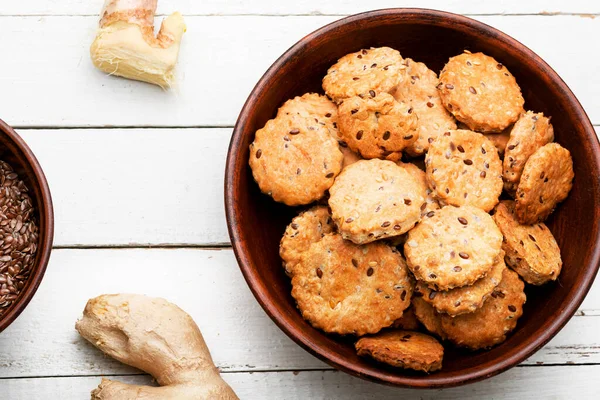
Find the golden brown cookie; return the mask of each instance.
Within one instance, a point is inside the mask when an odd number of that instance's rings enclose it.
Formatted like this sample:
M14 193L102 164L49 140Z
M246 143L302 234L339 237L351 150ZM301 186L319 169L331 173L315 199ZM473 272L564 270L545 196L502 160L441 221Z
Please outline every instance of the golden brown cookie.
M305 118L326 127L333 138L339 142L341 151L343 155L343 164L342 168L355 162L363 158L348 148L347 144L343 141L339 134L338 127L338 106L325 96L314 93L308 93L300 97L299 96L287 101L278 111L278 116L285 116L294 115Z
M404 251L410 269L418 280L424 281L428 286L436 290L447 290L472 284L489 272L501 254L502 235L491 216L480 209L470 206L455 207L451 206L446 206L436 212L430 217L426 217L413 229L409 231L408 238L404 246Z
M285 102L279 109L277 115L280 116L296 116L312 120L316 123L327 128L332 136L337 140L339 140L337 125L338 119L338 113L337 106L325 96L315 93L307 93L302 96L298 96Z
M434 308L423 299L421 293L415 291L412 300L412 307L414 310L415 315L419 321L430 333L434 334L444 340L446 339L446 336L442 329L440 314L436 312Z
M561 271L562 261L559 247L554 237L548 228L542 223L531 225L523 225L518 222L514 213L514 201L501 201L496 208L493 218L504 236L502 248L506 253L505 261L514 270L529 284L540 285L557 279Z
M502 342L506 339L506 335L516 327L517 321L523 313L523 305L527 299L524 290L524 284L519 278L518 274L505 267L502 280L482 307L474 312L453 317L445 315L440 315L442 328L449 340L458 346L474 350L491 347Z
M459 121L463 122L472 130L485 133L500 132L516 121L523 110L524 100L519 87L513 75L500 63L493 58L481 53L464 53L450 59L440 74L440 82L438 87L443 104Z
M286 273L290 275L293 268L300 260L301 255L310 248L312 244L320 240L325 235L335 231L335 226L328 210L327 206L315 206L301 213L293 219L286 229L280 243L280 253Z
M418 281L415 287L415 293L419 292L423 295L423 299L434 307L438 312L447 314L451 316L455 316L467 313L473 312L477 309L481 308L487 298L499 284L502 279L503 270L506 268L504 260L504 254L502 253L490 271L483 277L478 280L472 285L451 289L447 291L437 291L430 289L425 283Z
M431 144L425 160L427 171L427 179L436 196L442 203L456 206L467 205L475 206L489 212L497 203L503 187L502 176L502 166L498 153L492 143L482 134L466 130L456 130L447 132L440 136Z
M418 117L418 139L405 149L408 154L415 157L426 153L431 142L438 136L449 130L453 130L457 128L455 119L442 104L437 87L439 81L436 73L430 70L424 63L416 62L408 58L403 61L407 68L402 70L400 82L394 94L396 100L410 105Z
M413 163L408 163L398 162L397 164L401 167L406 169L415 179L422 189L426 194L426 198L425 202L421 207L421 215L424 216L428 214L432 211L440 209L439 201L434 197L433 192L429 187L427 180L426 173Z
M336 103L348 98L360 95L367 95L371 90L377 95L381 93L388 93L394 91L400 78L400 70L407 67L402 64L402 57L398 51L387 47L364 49L358 52L349 54L339 59L337 63L330 67L326 75L323 79L323 88L328 96Z
M334 221L343 237L356 243L366 243L381 239L400 235L408 231L420 220L421 214L420 209L426 198L426 194L421 187L406 170L389 161L375 160L361 160L345 168L330 189L329 203Z
M419 329L419 322L414 312L414 308L410 305L404 312L401 318L397 319L392 325L392 328L408 330L415 330Z
M381 329L389 326L402 315L404 310L409 306L413 288L413 283L404 260L399 252L382 242L372 243L365 245L356 245L349 241L343 240L340 234L329 234L311 246L309 250L303 253L300 263L293 269L292 286L292 294L303 317L315 327L331 333L363 335L369 333L376 333Z
M292 206L308 204L323 197L324 193L333 184L335 177L341 172L343 156L336 141L331 137L328 129L313 120L294 115L284 115L268 121L265 127L257 131L254 141L250 146L250 158L249 163L254 177L262 192L272 196L274 200Z
M516 200L515 213L518 221L524 224L532 224L544 221L557 205L567 197L571 189L574 176L572 159L569 151L556 143L549 143L537 150L526 162L516 193Z
M507 144L503 164L503 170L504 188L510 193L514 194L519 183L525 164L531 155L538 149L554 140L554 131L549 118L544 117L543 113L536 113L529 111L521 115L510 132L510 138Z
M405 103L399 103L390 94L382 93L375 96L375 91L368 95L363 97L357 96L346 99L339 105L339 123L340 137L350 148L358 153L364 158L370 159L375 158L388 159L396 161L402 157L402 150L415 141L418 136L417 128L418 118L411 107Z
M357 341L355 346L359 356L368 356L380 362L396 367L420 371L429 372L435 371L441 369L444 349L442 345L434 338L428 335L418 332L403 330L394 330L367 337L363 337Z

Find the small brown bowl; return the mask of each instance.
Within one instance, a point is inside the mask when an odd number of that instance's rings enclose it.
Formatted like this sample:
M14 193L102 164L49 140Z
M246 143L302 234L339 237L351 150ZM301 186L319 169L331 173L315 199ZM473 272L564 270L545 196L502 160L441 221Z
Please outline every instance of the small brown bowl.
M397 386L428 388L455 386L491 377L525 360L557 334L577 310L591 286L598 269L600 257L599 237L600 189L600 146L593 127L577 99L558 75L536 54L509 36L487 25L465 17L444 12L419 9L387 9L355 15L330 24L303 38L276 61L254 88L240 114L232 137L226 166L225 201L230 236L239 265L251 290L266 312L285 333L305 349L334 367L363 378ZM527 108L552 116L557 142L570 150L573 158L576 178L570 196L547 221L562 250L564 266L558 282L526 289L528 300L517 328L504 343L488 351L468 352L447 348L442 370L428 375L390 368L356 356L352 338L334 337L313 328L301 316L290 293L290 282L284 273L278 253L278 244L286 226L298 211L276 203L259 191L248 166L249 148L256 130L262 127L284 101L307 92L321 92L321 81L329 67L342 55L374 46L389 46L399 50L403 56L424 62L433 70L440 71L449 58L467 49L473 52L481 51L496 58L514 74L522 89Z
M0 119L0 159L10 164L29 189L29 194L32 200L38 225L39 233L36 258L28 280L15 301L0 318L0 333L9 326L20 314L26 307L34 295L42 280L49 260L52 247L54 230L54 221L52 201L50 191L44 174L35 156L22 138L8 125Z

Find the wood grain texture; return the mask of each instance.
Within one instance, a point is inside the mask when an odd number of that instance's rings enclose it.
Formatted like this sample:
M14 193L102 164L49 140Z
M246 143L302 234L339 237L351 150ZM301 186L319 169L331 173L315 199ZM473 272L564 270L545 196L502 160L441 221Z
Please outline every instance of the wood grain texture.
M136 371L105 356L79 336L74 328L75 321L79 318L87 299L105 293L130 292L164 297L180 306L193 317L201 329L216 363L225 372L322 369L329 367L303 350L283 334L266 315L252 296L237 266L231 250L180 249L176 250L115 249L111 250L66 250L55 250L42 285L28 308L0 337L0 378L85 375L130 374ZM575 316L560 334L524 364L530 365L545 364L579 364L600 363L600 316ZM585 307L600 309L600 286L596 285L586 302Z
M344 1L326 2L315 0L300 0L292 2L285 2L274 0L257 0L250 3L239 0L230 1L214 0L199 1L195 0L160 0L158 12L163 14L178 11L188 15L228 15L233 14L256 15L283 15L306 14L317 15L321 14L340 15L351 14L376 9L394 7L417 7L437 9L465 14L531 14L542 13L551 15L553 13L600 13L600 7L596 2L588 0L574 0L567 2L563 0L530 0L526 1L516 0L499 1L459 0L374 0L367 2L352 2ZM28 0L24 2L16 2L3 4L0 15L97 15L100 11L101 2L80 0Z
M108 76L94 68L89 58L89 48L96 31L98 17L36 17L3 17L0 24L0 36L12 39L0 41L0 51L8 61L0 64L0 90L12 96L0 98L0 118L17 127L130 126L233 126L240 109L254 85L270 65L287 49L306 34L338 18L333 16L273 17L260 16L186 17L188 30L183 39L178 70L178 88L167 93L151 85ZM556 16L551 18L542 16L488 16L476 18L513 36L536 52L550 64L572 88L595 123L600 124L600 75L595 72L600 66L600 55L589 48L588 41L600 36L600 18L593 19L576 16Z
M25 130L20 132L38 158L47 176L55 201L56 225L55 246L161 245L221 245L229 242L223 208L223 179L225 158L232 129L116 129L112 130Z
M270 399L315 399L359 399L374 398L384 400L410 399L433 400L465 400L492 399L518 400L526 398L551 399L570 399L589 400L596 399L600 388L600 381L596 378L600 372L600 366L581 366L576 368L568 367L538 367L516 368L485 382L476 383L467 387L441 390L412 390L380 386L334 371L273 372L267 373L224 373L223 377L232 387L241 399L265 400ZM12 400L27 400L37 398L42 394L47 398L84 399L89 397L89 392L99 384L100 377L72 377L47 379L41 378L0 380L0 390ZM116 376L110 378L136 384L152 384L150 377L143 376Z
M225 157L232 129L208 129L147 129L23 130L19 131L37 156L49 181L53 196L56 217L55 246L153 246L166 244L184 246L220 246L229 244L222 197Z

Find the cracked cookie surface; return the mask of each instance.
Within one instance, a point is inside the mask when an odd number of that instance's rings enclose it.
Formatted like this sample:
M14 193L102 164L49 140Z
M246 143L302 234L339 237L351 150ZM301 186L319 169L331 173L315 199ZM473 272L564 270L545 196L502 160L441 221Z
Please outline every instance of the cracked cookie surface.
M300 263L293 269L292 286L292 294L303 317L315 327L331 333L362 335L370 333L376 333L383 328L389 326L402 315L405 309L409 306L414 286L404 259L398 251L381 242L359 245L343 239L340 234L329 234L313 245L302 255Z

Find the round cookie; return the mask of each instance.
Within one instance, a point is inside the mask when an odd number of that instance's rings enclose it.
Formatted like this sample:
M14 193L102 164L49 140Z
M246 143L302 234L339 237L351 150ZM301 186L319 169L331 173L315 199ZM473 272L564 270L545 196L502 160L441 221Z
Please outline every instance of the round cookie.
M504 260L504 254L501 254L497 261L489 272L485 276L478 280L472 285L451 289L447 291L434 291L422 282L417 282L414 293L418 292L422 293L423 299L434 307L439 312L454 316L472 312L482 307L483 303L498 285L502 279L503 271L506 268Z
M480 209L470 206L455 207L451 206L445 206L441 210L435 211L433 216L425 218L414 229L410 230L404 248L404 252L410 269L418 280L422 281L435 290L447 290L472 284L489 272L501 254L502 235L491 216Z
M453 317L445 315L440 315L442 328L448 339L456 345L474 350L491 347L502 342L506 339L506 335L516 327L517 321L523 313L523 305L527 299L524 290L524 284L519 278L518 274L505 267L502 280L482 307L474 312Z
M466 53L451 58L440 74L439 92L444 105L459 121L463 122L472 130L485 133L500 132L516 121L523 110L524 100L519 87L513 75L500 63L493 58L481 53Z
M278 111L278 116L285 116L294 115L312 120L328 129L331 136L339 142L340 148L339 148L343 155L343 161L342 168L355 162L362 159L359 155L349 149L347 145L340 136L338 128L338 106L325 96L314 93L308 93L302 96L298 96L293 99L287 101Z
M268 121L264 127L256 132L254 141L250 146L250 156L249 163L254 177L262 192L272 196L274 200L292 206L308 204L323 197L324 193L333 184L335 177L341 172L343 156L336 141L331 137L328 129L312 120L295 115L284 115Z
M402 57L398 51L387 47L364 49L358 52L349 54L339 59L337 63L330 67L326 75L323 79L322 86L326 93L334 102L339 103L345 99L360 95L365 95L372 91L377 95L392 92L398 84L401 69L407 67L402 64Z
M554 140L554 131L549 118L544 117L543 113L535 113L529 111L521 115L521 116L514 126L510 133L510 138L506 147L503 163L503 170L504 188L510 193L514 193L519 183L522 172L529 157L538 149Z
M412 306L409 306L404 312L401 318L397 319L391 326L392 328L408 330L415 330L419 329L419 322L415 314Z
M434 334L444 340L447 338L442 328L440 315L436 312L434 308L423 299L421 293L415 291L412 300L412 307L414 310L415 315L419 321L429 332Z
M571 189L574 176L572 159L569 151L556 143L550 143L543 146L530 156L525 165L516 193L515 213L518 221L523 224L532 224L544 221L557 205L566 198Z
M427 180L426 173L414 164L412 163L408 163L398 162L397 164L401 167L406 169L413 177L421 187L426 194L426 198L425 202L421 207L421 217L428 215L432 211L440 209L440 205L433 195L433 191L429 187Z
M415 141L418 136L417 128L418 118L409 104L397 102L390 94L382 93L372 97L373 93L363 97L357 96L344 100L339 107L339 127L341 139L348 144L349 148L358 153L364 158L370 159L375 158L388 159L396 161L402 157L402 150Z
M283 265L288 275L291 275L292 269L300 260L302 254L309 249L312 244L320 240L325 235L335 231L335 226L328 210L327 206L315 206L301 213L293 219L286 229L284 235L281 240L279 253L283 261Z
M371 242L376 240L400 235L408 231L420 220L421 214L420 208L425 201L426 194L422 188L405 169L401 168L392 161L375 160L361 160L345 168L330 189L329 204L331 208L333 218L340 232L344 238L360 244Z
M503 188L502 173L502 165L497 151L492 143L482 134L466 130L457 130L447 132L440 136L431 144L425 160L428 181L436 196L443 203L457 206L470 205L489 211L496 205Z
M337 106L325 96L315 93L307 93L302 96L298 96L285 102L278 110L277 116L295 116L312 120L316 123L327 128L332 137L339 141L337 125L338 119L338 113Z
M403 330L396 330L380 333L376 335L359 339L355 345L357 352L359 356L368 356L380 362L396 367L420 371L429 372L435 371L441 369L444 349L442 345L434 338L428 335L418 332Z
M408 58L403 61L407 68L402 71L400 82L394 94L396 100L410 105L418 117L418 139L405 149L408 154L415 157L427 152L430 144L435 138L449 130L453 130L457 128L455 119L442 104L437 87L439 81L436 73L430 70L424 63L416 62Z
M361 335L378 332L382 328L390 326L393 322L402 316L403 312L410 304L413 288L413 283L404 260L398 251L381 242L361 246L345 240L338 234L329 234L311 246L309 250L303 253L300 263L293 269L292 286L292 295L295 299L302 316L316 328L332 333Z
M554 237L548 228L542 223L531 225L523 225L518 222L514 213L514 201L501 201L496 208L494 219L504 236L502 248L506 253L505 261L514 270L529 284L540 285L557 279L561 271L562 261L559 247Z

